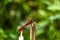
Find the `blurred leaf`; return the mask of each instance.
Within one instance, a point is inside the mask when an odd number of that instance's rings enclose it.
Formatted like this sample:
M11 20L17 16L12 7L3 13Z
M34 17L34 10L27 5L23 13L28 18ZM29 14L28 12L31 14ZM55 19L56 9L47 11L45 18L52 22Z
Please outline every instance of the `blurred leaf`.
M38 12L41 16L42 17L48 17L48 14L44 11L46 10L40 10L39 8Z
M29 6L25 3L23 5L24 10L28 12L30 11L30 10Z
M8 38L7 37L4 31L0 28L0 37L4 38Z
M36 26L36 33L37 37L38 35L43 33L44 31L45 26L48 25L48 21L41 21L43 22L39 22Z
M60 10L60 1L59 0L55 0L55 3L47 7L48 10Z

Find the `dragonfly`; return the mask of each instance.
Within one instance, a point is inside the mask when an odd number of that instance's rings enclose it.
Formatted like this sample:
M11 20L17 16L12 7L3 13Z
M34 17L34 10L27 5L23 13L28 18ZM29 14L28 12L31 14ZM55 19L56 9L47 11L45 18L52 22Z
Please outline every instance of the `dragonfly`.
M23 25L17 30L19 31L23 30L26 26L32 23L32 22L40 20L39 16L40 18L40 15L39 14L35 12L36 13L31 13L28 17L26 23L25 21L24 25Z

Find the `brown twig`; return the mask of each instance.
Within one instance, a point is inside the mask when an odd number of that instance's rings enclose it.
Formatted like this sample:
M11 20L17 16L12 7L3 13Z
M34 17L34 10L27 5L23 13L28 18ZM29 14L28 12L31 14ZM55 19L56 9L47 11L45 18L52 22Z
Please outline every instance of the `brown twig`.
M32 24L31 22L30 29L30 40L35 40L35 35L36 37L35 32L35 22L33 22Z

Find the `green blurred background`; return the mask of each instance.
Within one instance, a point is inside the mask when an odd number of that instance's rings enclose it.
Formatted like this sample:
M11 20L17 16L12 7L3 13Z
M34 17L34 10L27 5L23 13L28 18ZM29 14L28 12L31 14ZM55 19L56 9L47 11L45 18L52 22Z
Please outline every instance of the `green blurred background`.
M23 25L29 16L29 15L33 15L35 13L37 14L33 16L35 17L37 21L36 22L36 40L60 40L60 0L0 0L0 40L18 40L18 38L20 34L21 33L17 31L19 27ZM24 40L30 40L30 29L28 25L26 28L24 28L23 32Z

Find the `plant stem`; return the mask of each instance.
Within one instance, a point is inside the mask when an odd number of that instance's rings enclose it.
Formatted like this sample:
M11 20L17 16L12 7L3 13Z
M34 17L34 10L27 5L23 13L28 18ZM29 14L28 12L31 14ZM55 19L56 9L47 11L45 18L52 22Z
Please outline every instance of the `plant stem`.
M30 40L35 40L35 35L36 37L35 32L35 22L33 22L32 24L31 22L30 29Z

